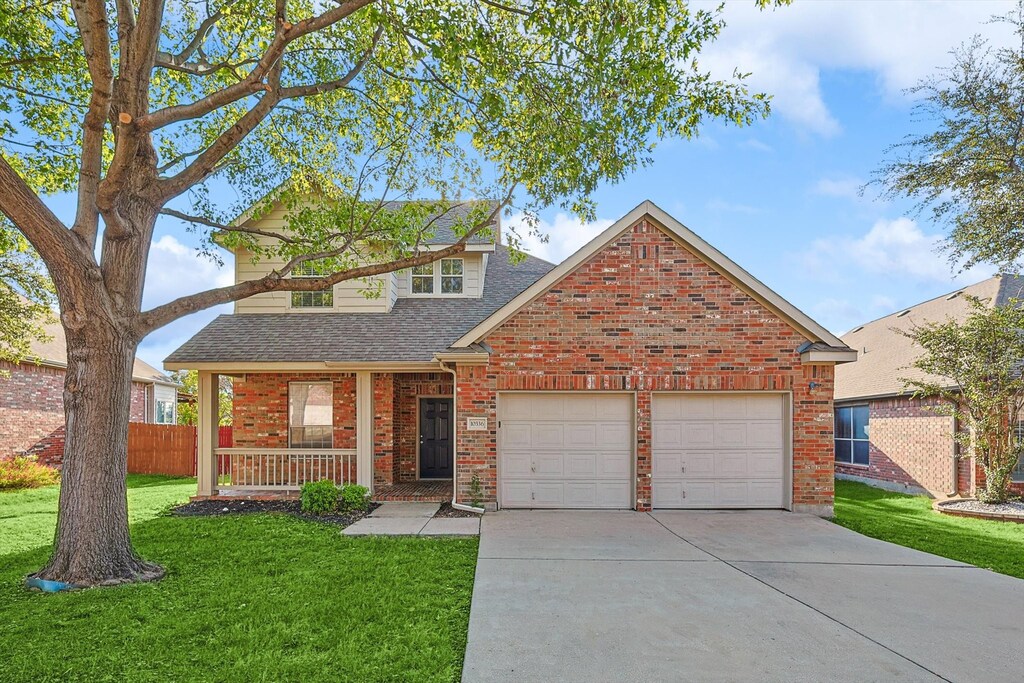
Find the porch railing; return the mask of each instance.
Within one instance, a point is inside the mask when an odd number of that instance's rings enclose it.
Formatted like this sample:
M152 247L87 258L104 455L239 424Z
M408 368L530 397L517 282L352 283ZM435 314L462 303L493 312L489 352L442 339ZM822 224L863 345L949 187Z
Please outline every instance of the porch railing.
M270 448L216 448L215 452L218 464L218 488L232 490L297 490L306 482L327 479L340 485L356 482L356 449L292 449Z

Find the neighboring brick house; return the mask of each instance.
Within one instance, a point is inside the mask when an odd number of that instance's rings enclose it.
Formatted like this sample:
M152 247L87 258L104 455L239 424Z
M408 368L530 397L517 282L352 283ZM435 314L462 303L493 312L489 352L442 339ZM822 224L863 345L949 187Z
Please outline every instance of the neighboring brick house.
M970 309L967 295L1001 306L1011 299L1024 298L1024 280L1013 274L991 278L857 327L842 337L843 342L859 353L858 362L836 368L835 387L836 416L835 453L837 477L856 480L887 488L927 493L933 496L972 495L984 480L983 469L968 457L959 457L959 450L953 435L957 429L954 419L933 409L940 399L914 399L905 384L905 379L925 379L925 374L910 367L921 351L901 332L923 323L965 319ZM1014 475L1016 492L1024 493L1024 464L1023 460Z
M33 341L28 359L19 364L0 361L0 416L0 458L23 454L34 455L44 464L59 467L63 456L65 419L63 403L64 380L67 356L64 332L57 322L45 326L48 341ZM176 418L177 385L162 372L136 358L133 369L130 421L136 422L158 422L174 424Z
M833 504L833 366L857 357L840 341L652 203L646 201L557 267L530 256L515 265L506 246L475 239L459 257L383 276L371 286L382 295L368 299L357 292L368 284L345 282L315 296L273 293L238 302L235 313L217 318L165 360L168 369L195 368L200 372L200 495L232 490L287 489L320 477L364 482L379 499L408 497L526 508L783 508L829 515ZM213 393L219 373L234 377L234 449L216 449ZM235 254L238 280L263 276L275 264ZM427 248L454 242L445 217ZM261 230L284 229L281 212L260 219ZM224 459L230 460L230 482L224 477Z

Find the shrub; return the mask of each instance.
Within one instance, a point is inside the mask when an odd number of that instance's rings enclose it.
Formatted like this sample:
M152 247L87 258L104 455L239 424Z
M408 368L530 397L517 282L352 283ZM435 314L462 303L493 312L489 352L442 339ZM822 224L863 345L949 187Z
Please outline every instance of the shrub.
M356 484L346 484L341 489L341 495L343 508L347 510L367 510L369 506L368 491L367 487Z
M471 505L477 508L481 508L483 503L483 492L480 478L478 473L474 473L472 477L469 489L470 495Z
M301 510L306 513L319 515L333 512L338 508L339 494L339 488L330 480L321 480L313 482L308 482L302 485L300 494Z
M52 485L59 483L60 475L58 470L39 464L34 457L26 456L17 456L12 459L0 459L0 490L8 490L30 488L35 488Z

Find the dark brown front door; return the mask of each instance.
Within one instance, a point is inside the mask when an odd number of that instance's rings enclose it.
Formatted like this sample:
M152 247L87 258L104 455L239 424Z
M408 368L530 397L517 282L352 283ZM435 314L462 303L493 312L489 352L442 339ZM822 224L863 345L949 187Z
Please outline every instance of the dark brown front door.
M451 479L453 474L453 441L452 398L421 398L419 406L419 424L420 434L419 439L420 479Z

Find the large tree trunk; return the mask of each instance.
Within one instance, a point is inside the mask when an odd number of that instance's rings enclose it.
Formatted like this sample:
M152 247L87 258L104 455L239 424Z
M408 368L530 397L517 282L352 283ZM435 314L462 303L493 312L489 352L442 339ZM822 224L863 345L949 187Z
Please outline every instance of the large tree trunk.
M67 329L68 359L64 396L67 425L55 546L50 562L35 576L79 586L111 585L120 583L153 580L163 577L163 568L141 560L133 552L129 536L126 487L128 426L130 413L131 379L137 342L99 314L77 330Z

